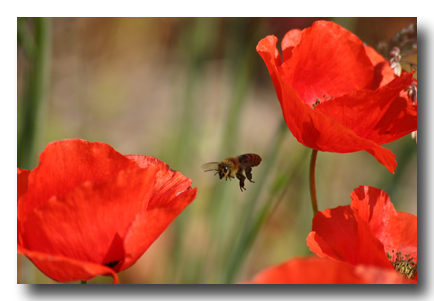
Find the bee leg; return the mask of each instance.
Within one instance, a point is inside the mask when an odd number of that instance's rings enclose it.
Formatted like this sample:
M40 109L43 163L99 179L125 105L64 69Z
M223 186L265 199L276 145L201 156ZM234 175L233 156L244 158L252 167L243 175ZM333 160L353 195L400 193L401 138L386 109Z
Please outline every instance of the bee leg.
M253 183L255 183L252 179L252 172L251 174L252 169L251 167L247 167L245 170L246 175L248 180Z
M244 187L244 183L245 177L242 173L237 173L236 176L239 179L240 183L240 188L242 192L244 188L245 191L247 189Z

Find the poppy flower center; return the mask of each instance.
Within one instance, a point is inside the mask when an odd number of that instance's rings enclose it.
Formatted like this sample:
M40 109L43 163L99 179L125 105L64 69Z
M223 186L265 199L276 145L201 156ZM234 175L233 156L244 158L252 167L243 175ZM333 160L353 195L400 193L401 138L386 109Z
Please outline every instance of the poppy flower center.
M118 260L116 261L111 261L107 263L104 263L104 265L110 267L110 268L114 268L120 261Z
M418 264L413 261L413 257L410 257L410 254L405 255L405 260L404 258L401 254L401 252L397 252L395 258L395 260L391 260L393 259L393 254L391 255L387 251L387 256L389 260L392 264L395 270L397 271L402 275L408 278L409 279L413 279L417 274L417 265ZM394 253L394 250L392 250L392 253Z

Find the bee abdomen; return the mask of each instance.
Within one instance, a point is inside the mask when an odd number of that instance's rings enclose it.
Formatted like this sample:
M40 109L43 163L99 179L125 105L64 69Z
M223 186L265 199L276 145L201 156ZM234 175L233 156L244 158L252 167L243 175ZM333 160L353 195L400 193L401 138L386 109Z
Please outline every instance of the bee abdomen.
M262 160L260 156L256 154L248 153L250 154L245 154L238 156L238 159L240 163L248 164L253 167L259 165Z

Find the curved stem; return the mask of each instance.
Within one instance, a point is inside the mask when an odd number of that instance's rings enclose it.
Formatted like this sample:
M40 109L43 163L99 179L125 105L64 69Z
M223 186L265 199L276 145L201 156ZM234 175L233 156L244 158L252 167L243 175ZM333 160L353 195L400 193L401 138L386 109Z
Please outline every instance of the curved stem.
M311 199L312 206L314 217L318 211L317 201L315 183L315 169L316 161L318 150L313 149L312 152L310 165L309 172L309 183Z

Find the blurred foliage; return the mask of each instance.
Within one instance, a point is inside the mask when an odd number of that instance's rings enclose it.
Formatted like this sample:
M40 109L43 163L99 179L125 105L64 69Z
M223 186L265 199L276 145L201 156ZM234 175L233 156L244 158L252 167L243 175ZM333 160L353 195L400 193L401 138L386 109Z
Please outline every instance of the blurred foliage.
M22 89L18 88L18 95L21 100L18 107L18 120L17 161L19 167L28 169L36 164L34 153L38 144L42 139L40 137L44 131L44 124L41 115L44 115L44 110L48 102L51 49L51 23L50 19L44 18L26 19L28 18L17 18L17 35L18 43L26 59L25 61L26 65L21 69L22 73L18 75L24 83Z
M312 209L310 204L308 174L310 151L295 140L284 123L279 103L266 67L255 48L260 39L272 33L280 40L289 29L310 27L316 18L18 18L18 167L32 169L38 164L38 156L49 142L69 138L77 138L108 143L123 154L139 154L155 156L193 180L193 186L198 188L197 198L175 221L133 267L119 274L121 283L235 283L250 279L263 267L281 262L291 257L311 254L306 245L306 237L311 228ZM410 135L385 146L395 152L398 165L395 174L391 174L365 151L346 155L318 152L316 180L319 210L349 204L351 192L360 185L368 185L384 189L389 195L397 210L417 214L417 145ZM252 170L255 183L246 182L247 191L240 193L237 181L222 181L201 169L202 164L249 152L261 155L263 162ZM417 18L331 18L356 34L367 44L375 46L381 41L386 41ZM18 283L54 283L34 267L25 257L18 255ZM111 278L99 276L88 283L110 283Z

